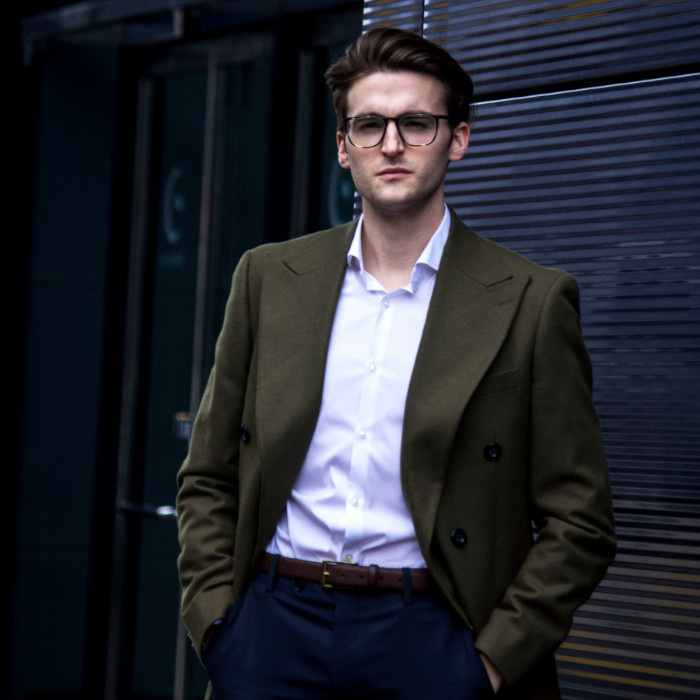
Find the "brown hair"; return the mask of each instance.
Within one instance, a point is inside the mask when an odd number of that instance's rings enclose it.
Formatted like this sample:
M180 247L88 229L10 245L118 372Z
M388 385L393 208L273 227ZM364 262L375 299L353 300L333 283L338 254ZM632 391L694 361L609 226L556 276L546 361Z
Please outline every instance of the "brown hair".
M473 84L470 77L453 57L441 47L411 32L395 28L375 28L359 36L347 49L344 56L327 70L324 77L330 90L338 121L338 130L344 130L343 120L347 111L347 93L355 81L372 73L405 71L426 74L436 78L444 85L447 103L447 111L452 127L463 121L469 123L471 112L471 102L473 95Z

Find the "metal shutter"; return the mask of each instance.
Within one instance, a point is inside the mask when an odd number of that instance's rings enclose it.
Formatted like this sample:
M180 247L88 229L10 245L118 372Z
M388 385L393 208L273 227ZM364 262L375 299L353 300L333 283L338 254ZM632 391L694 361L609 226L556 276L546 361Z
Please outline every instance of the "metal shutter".
M611 82L610 76L629 76L697 64L700 32L700 4L695 0L657 0L642 2L631 0L558 0L518 1L470 0L459 2L426 2L423 31L426 37L443 45L472 72L480 94L502 94L584 82Z
M447 198L478 232L542 264L568 269L581 283L583 328L595 370L595 390L611 472L620 545L617 560L593 598L577 615L575 627L557 656L565 697L695 698L700 684L700 464L700 283L698 169L700 161L700 76L649 81L480 104L478 121L466 159L449 174Z

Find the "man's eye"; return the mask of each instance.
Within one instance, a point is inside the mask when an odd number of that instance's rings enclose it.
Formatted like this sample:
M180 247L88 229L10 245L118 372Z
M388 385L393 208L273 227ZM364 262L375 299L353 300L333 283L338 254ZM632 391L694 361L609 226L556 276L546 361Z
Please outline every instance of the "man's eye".
M355 120L355 129L358 131L368 132L380 130L383 128L383 123L379 120L368 119L364 120Z
M411 117L401 121L401 127L408 130L423 130L427 129L432 128L432 122L429 118L417 117Z

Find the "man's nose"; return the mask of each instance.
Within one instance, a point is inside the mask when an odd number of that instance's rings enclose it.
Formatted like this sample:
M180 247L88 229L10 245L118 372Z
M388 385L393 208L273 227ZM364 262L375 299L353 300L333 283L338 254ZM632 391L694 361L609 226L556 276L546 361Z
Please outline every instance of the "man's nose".
M403 141L399 133L396 121L390 119L387 123L386 129L382 143L382 152L388 155L394 155L397 153L402 151L404 147Z

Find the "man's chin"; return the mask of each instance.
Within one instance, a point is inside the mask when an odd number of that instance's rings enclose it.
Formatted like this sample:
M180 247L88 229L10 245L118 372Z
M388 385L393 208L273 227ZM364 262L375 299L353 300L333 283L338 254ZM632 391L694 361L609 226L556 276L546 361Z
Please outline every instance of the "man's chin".
M412 193L405 193L407 194L373 198L369 199L363 197L363 202L379 213L384 213L388 215L400 215L405 216L418 214L425 210L430 204L432 197L419 197Z

